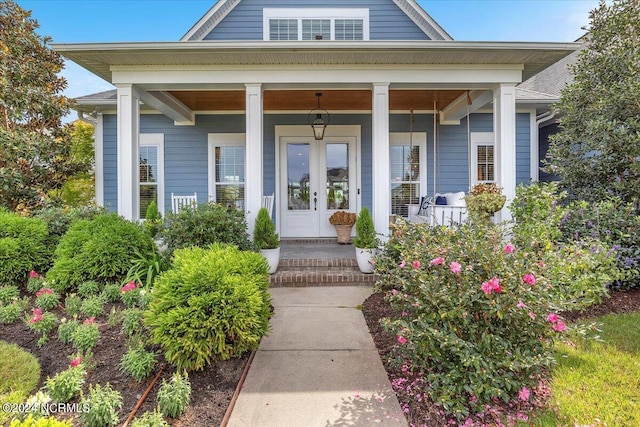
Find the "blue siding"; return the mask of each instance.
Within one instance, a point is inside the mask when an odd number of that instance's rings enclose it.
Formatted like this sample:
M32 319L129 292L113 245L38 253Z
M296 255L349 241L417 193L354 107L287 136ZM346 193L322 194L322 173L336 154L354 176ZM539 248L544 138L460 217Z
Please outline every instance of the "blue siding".
M560 131L558 123L553 123L553 124L540 128L539 133L539 144L538 167L541 168L545 166L544 162L548 161L547 155L550 144L550 137ZM540 169L539 176L539 181L546 182L559 181L560 177L556 175L548 173Z
M320 3L316 1L294 0L243 0L208 34L203 39L208 40L263 40L263 20L262 9L266 7L271 8L370 8L370 40L429 40L428 36L401 10L390 0L377 1L373 2L369 0L326 0Z
M531 173L530 160L530 113L517 113L516 118L516 185L521 184L526 184L530 182Z
M103 117L103 145L104 167L104 206L113 211L117 211L118 205L117 188L117 122L116 115L105 115Z

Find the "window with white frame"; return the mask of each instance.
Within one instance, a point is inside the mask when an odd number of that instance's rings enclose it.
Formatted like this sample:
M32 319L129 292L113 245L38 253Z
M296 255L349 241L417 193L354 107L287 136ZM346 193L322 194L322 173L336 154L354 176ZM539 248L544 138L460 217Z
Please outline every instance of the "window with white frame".
M390 133L390 152L389 156L390 168L391 214L408 218L410 205L419 205L420 199L426 187L426 133Z
M263 40L299 40L303 41L316 40L369 40L369 10L365 8L304 8L300 9L278 8L264 8L263 13Z
M481 183L495 182L495 173L494 136L493 132L472 132L471 134L472 150L473 148L472 158L473 184Z
M245 203L245 134L209 134L209 194L212 201L243 210Z
M139 159L139 205L140 219L145 219L147 210L151 202L155 201L160 212L164 213L164 134L140 134Z

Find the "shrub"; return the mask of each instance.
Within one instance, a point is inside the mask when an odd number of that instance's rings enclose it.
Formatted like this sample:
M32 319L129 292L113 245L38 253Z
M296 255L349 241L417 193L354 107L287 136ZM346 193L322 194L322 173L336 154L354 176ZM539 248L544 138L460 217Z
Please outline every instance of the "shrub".
M118 391L113 389L108 382L103 388L98 384L90 386L89 395L81 398L80 405L87 408L88 410L80 414L80 420L83 426L88 427L104 427L113 426L117 424L119 420L118 413L122 406L122 397Z
M169 425L164 419L161 413L157 411L152 412L145 412L142 417L135 419L131 425L131 427L169 427Z
M70 367L63 371L57 374L52 378L50 377L46 379L45 388L54 402L61 403L67 403L76 396L80 394L85 380L86 372L83 365L79 363L79 365Z
M146 212L144 224L144 228L151 237L154 238L161 232L164 226L164 221L162 220L162 216L158 209L156 201L152 200L148 206Z
M278 235L275 231L275 226L272 221L266 208L261 208L258 213L254 230L254 244L257 250L268 249L275 249L279 247L279 239Z
M145 314L145 321L151 330L153 342L162 345L167 360L182 369L201 369L213 359L222 360L241 355L245 351L257 348L260 339L267 331L270 314L270 297L268 293L268 266L261 255L251 252L243 252L232 246L215 244L208 249L195 247L175 251L173 268L162 274L156 282L151 303Z
M122 329L124 334L128 337L130 337L140 332L143 328L142 321L144 312L139 309L133 308L122 311Z
M26 297L22 299L14 299L11 303L4 305L0 303L0 324L9 324L13 323L20 318L22 314L27 308L29 304L29 299Z
M369 212L368 208L365 207L361 209L356 222L356 236L354 239L354 246L363 249L374 249L378 247L380 242L377 239L373 221Z
M0 209L0 285L23 285L29 272L47 266L51 258L51 252L47 245L47 226L42 220L23 217L15 213Z
M41 334L41 336L37 343L39 347L43 345L48 341L48 335L55 327L58 318L53 314L48 312L43 312L43 310L38 308L39 309L33 309L33 313L32 317L24 319L29 329Z
M101 286L97 282L93 281L88 281L84 282L78 286L77 292L81 297L86 298L99 295Z
M44 288L36 292L35 305L40 308L44 310L50 310L56 307L60 302L60 295L51 288Z
M100 334L99 333L98 325L94 322L93 318L89 318L76 328L71 337L71 342L74 348L78 350L81 354L86 356L96 345Z
M102 299L108 303L112 303L118 301L121 296L121 286L117 284L107 284L104 288L101 294Z
M68 315L73 317L78 315L81 313L82 303L82 299L75 294L69 294L65 299L65 310Z
M38 275L38 273L32 270L29 274L29 278L27 284L27 291L34 294L38 291L48 286L43 276Z
M184 209L175 214L171 213L167 214L168 226L164 233L169 252L173 252L177 249L194 246L205 247L213 243L225 243L235 245L241 250L248 250L253 248L246 232L247 227L244 212L233 207L228 207L220 204L208 203L198 205L196 209Z
M159 409L164 415L172 418L176 418L182 415L189 404L191 392L191 386L187 374L182 374L175 372L168 382L164 379L157 395Z
M101 316L104 312L104 308L105 302L102 296L93 296L86 299L82 301L80 309L81 313L88 317L97 317Z
M136 255L136 251L143 253L150 251L153 243L137 224L131 223L113 213L98 216L92 220L79 220L72 225L67 233L61 240L55 252L55 262L47 277L55 289L62 291L75 290L82 283L88 281L95 281L103 284L122 280L132 265L131 261Z
M18 420L14 420L10 423L9 427L72 427L72 423L71 420L62 421L58 420L53 417L40 418L36 419L32 413L26 419L22 421Z
M0 340L0 407L4 408L0 413L0 425L8 425L9 418L13 415L19 415L12 411L13 407L8 407L2 405L9 403L14 404L22 403L33 390L37 388L40 379L41 369L40 364L37 357L31 353L15 344L5 342Z
M554 336L567 327L553 311L549 294L550 284L544 277L542 267L534 255L504 242L505 235L502 229L481 220L463 225L459 229L421 225L401 224L396 226L383 254L376 259L382 287L390 290L387 295L392 307L401 316L386 321L385 327L396 336L397 343L393 351L395 363L423 381L413 392L415 398L424 392L449 416L458 420L481 413L497 399L507 402L518 399L519 391L533 386L553 362L551 347ZM394 381L395 389L402 389L403 381Z
M8 304L19 297L19 290L17 286L0 286L0 305L4 304Z
M49 207L41 210L35 213L34 217L41 219L46 223L50 241L54 248L58 243L61 237L64 236L72 224L76 221L82 219L89 220L106 213L106 209L99 206L84 206L86 207L75 208Z
M132 377L138 382L139 382L148 377L152 371L156 361L156 354L146 350L142 345L134 348L129 348L127 352L121 357L121 370Z
M75 319L69 321L64 317L58 327L58 340L66 344L72 343L73 339L73 335L79 326L79 322Z

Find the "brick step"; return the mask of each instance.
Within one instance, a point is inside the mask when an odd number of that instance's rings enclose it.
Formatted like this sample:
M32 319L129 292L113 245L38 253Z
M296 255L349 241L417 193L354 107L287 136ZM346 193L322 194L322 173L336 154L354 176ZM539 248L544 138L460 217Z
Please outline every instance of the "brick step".
M343 271L359 271L356 260L355 258L326 258L306 259L286 258L279 261L278 271Z
M324 286L366 286L373 285L377 279L377 275L371 274L365 274L358 271L328 271L324 269L312 270L305 270L281 271L279 266L279 270L274 274L270 276L270 287L301 287Z

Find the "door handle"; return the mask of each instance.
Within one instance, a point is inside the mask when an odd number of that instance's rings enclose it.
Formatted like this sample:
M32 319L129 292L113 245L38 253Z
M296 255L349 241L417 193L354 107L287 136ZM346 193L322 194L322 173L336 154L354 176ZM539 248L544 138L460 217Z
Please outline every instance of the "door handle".
M317 193L318 192L314 192L314 197L313 201L314 199L314 210L317 211L317 197L316 198L315 196L317 196Z

